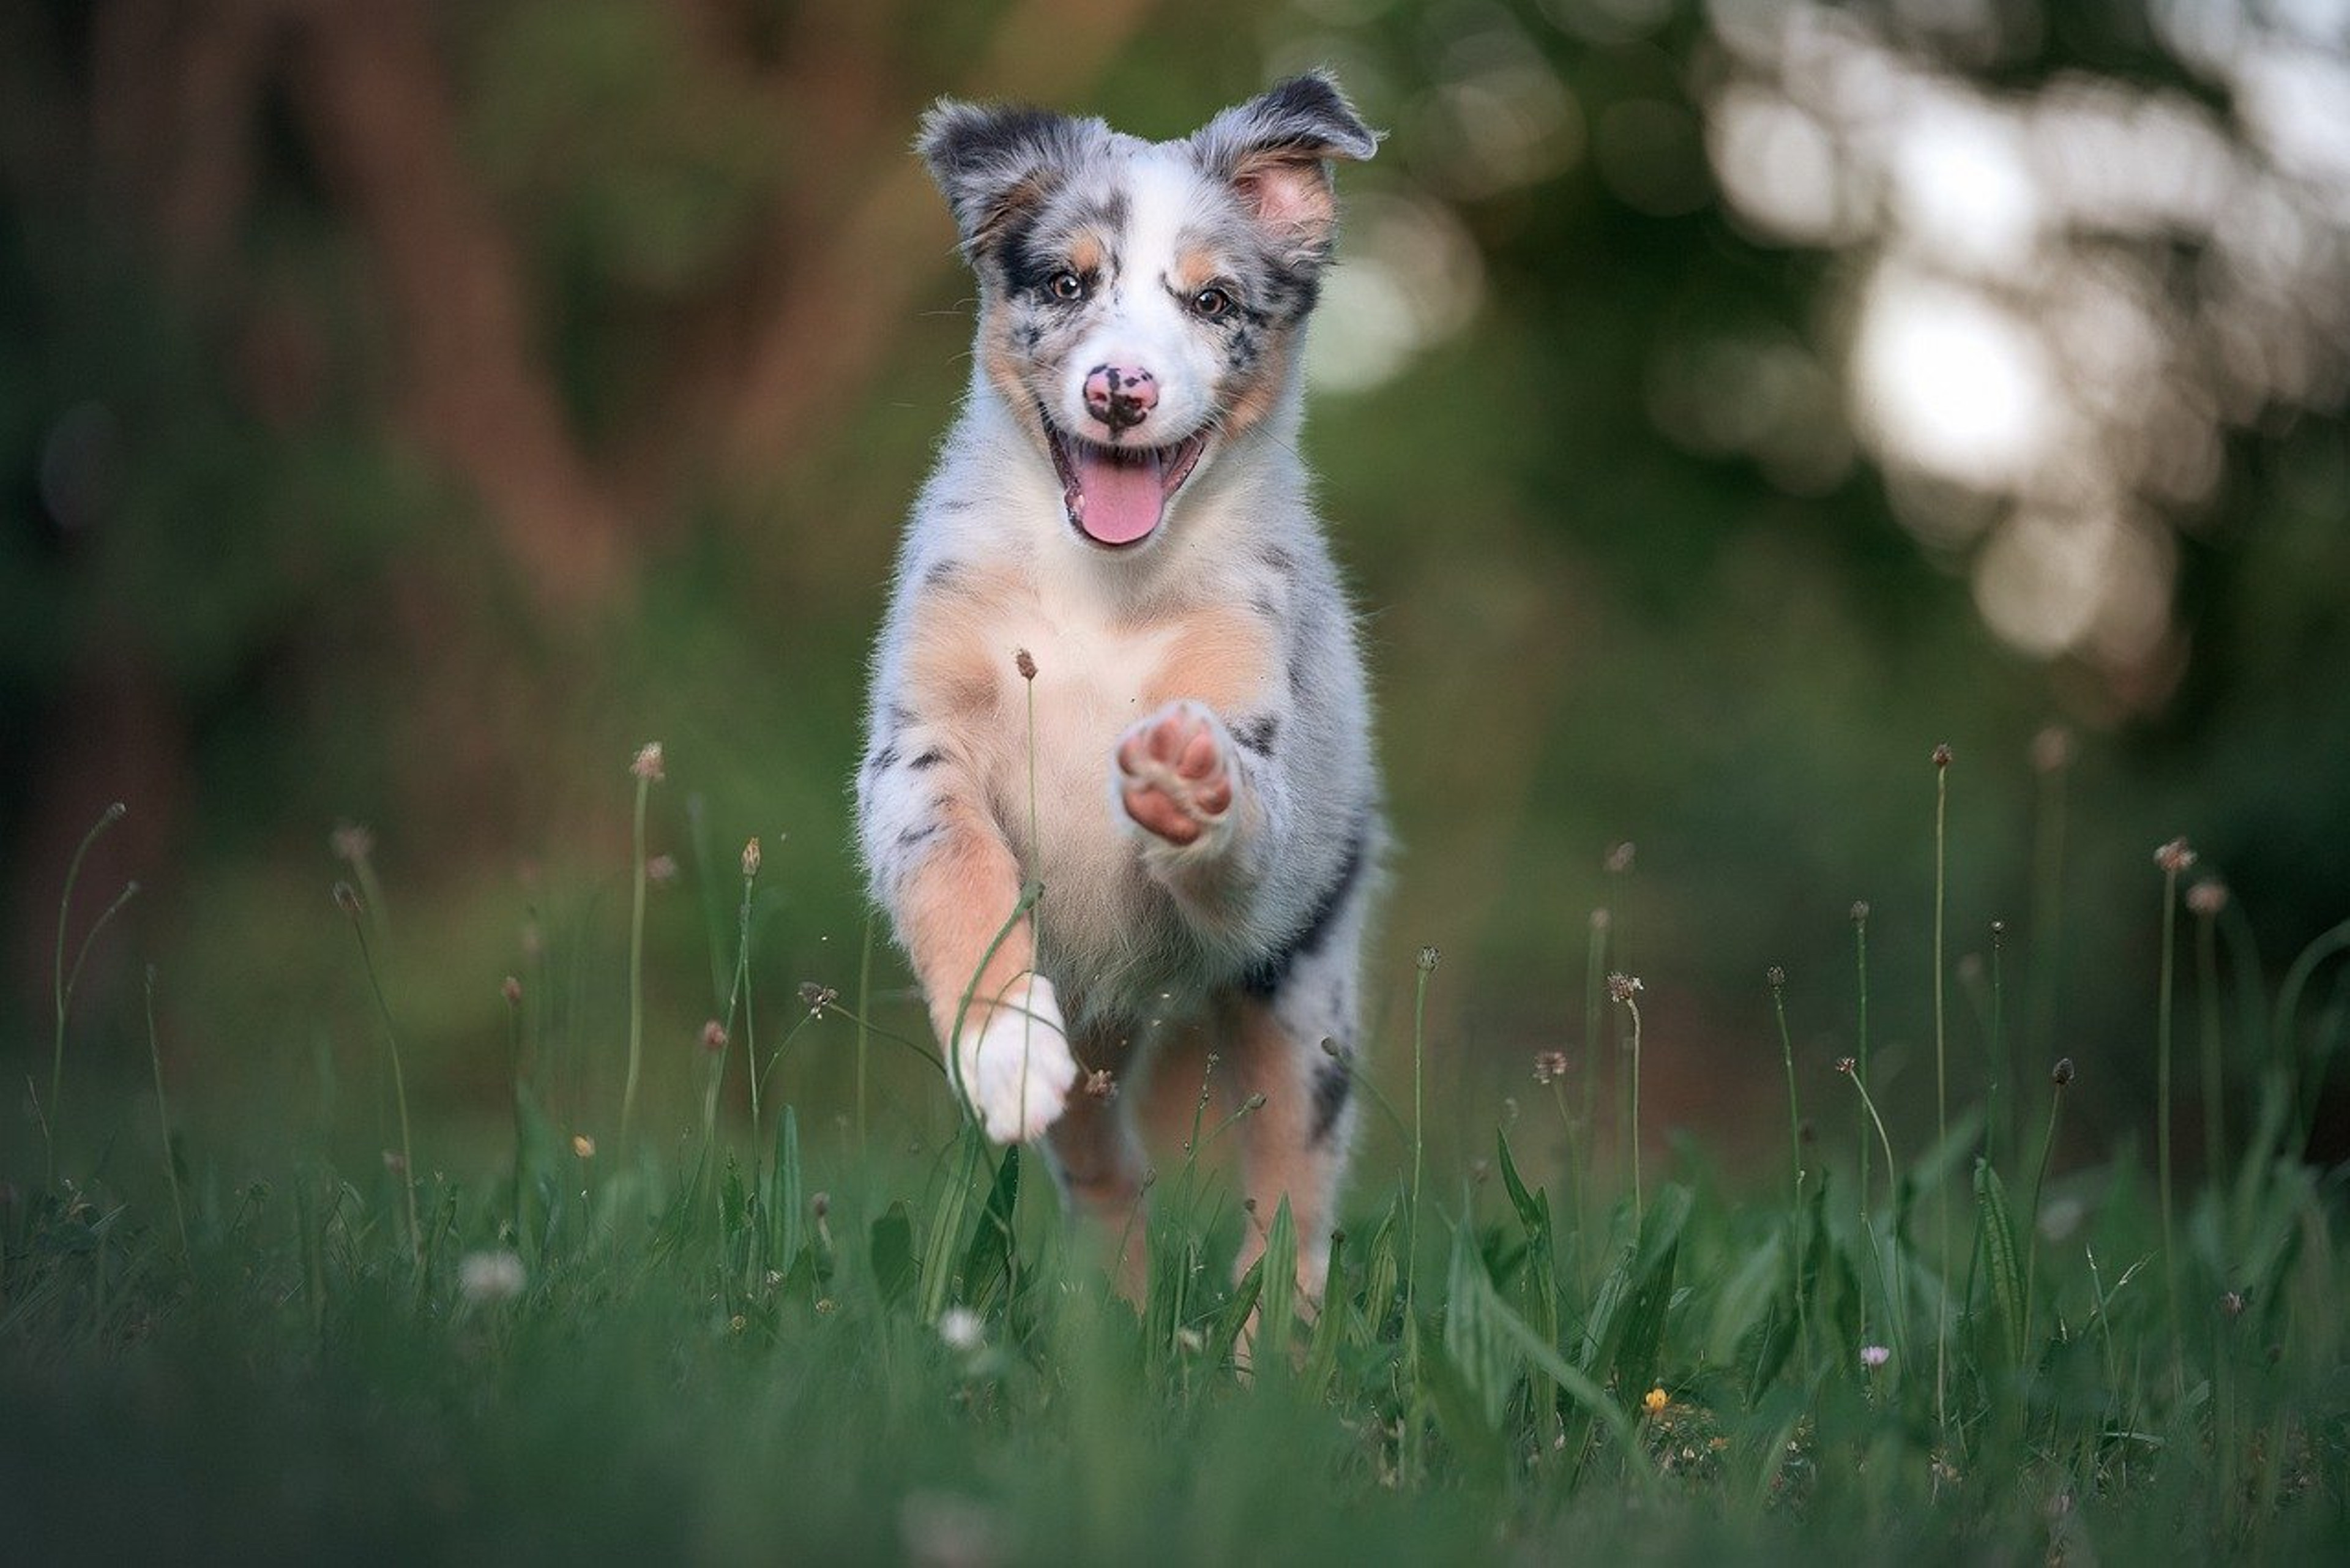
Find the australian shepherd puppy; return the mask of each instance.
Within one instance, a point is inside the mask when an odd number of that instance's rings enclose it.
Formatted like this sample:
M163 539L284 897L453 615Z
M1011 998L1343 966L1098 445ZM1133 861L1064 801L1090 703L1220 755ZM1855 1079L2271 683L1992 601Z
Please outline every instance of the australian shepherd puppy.
M1362 949L1384 836L1357 628L1319 527L1300 454L1302 337L1335 237L1334 162L1371 158L1378 140L1326 76L1288 79L1184 139L1153 143L1055 112L941 102L925 118L918 147L951 206L980 295L972 374L960 412L907 529L874 665L868 744L857 782L860 839L875 897L892 917L963 1098L993 1139L1045 1139L1068 1201L1129 1241L1121 1276L1139 1284L1142 1155L1118 1085L1137 1076L1153 1041L1173 1029L1205 1029L1235 1100L1262 1099L1238 1121L1254 1258L1283 1199L1295 1220L1300 1285L1319 1295L1335 1194L1351 1133Z

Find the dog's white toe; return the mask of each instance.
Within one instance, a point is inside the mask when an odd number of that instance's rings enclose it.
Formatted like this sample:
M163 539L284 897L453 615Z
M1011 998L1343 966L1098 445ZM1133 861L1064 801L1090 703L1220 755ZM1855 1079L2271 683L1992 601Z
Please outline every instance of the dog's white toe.
M1006 993L982 1029L967 1036L960 1053L964 1090L986 1136L997 1143L1022 1142L1041 1135L1060 1115L1079 1067L1068 1047L1064 1023L1051 981L1033 975Z

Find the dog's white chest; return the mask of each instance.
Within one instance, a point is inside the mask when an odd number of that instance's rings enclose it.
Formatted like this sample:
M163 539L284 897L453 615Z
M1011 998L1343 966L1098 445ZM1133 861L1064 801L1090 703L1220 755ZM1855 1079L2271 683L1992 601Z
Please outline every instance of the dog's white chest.
M1170 649L1170 636L1164 627L1119 631L1095 620L1047 618L1040 613L1034 625L1020 631L1036 670L1034 685L1040 749L1060 753L1071 747L1103 746L1122 728L1142 716L1147 691L1164 669Z

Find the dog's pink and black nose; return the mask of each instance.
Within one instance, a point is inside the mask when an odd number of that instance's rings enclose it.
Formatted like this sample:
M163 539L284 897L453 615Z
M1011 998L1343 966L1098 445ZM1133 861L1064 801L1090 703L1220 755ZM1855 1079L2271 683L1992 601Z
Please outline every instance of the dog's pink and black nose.
M1149 370L1101 364L1090 371L1084 385L1085 401L1093 418L1106 425L1113 437L1143 422L1158 401L1157 380Z

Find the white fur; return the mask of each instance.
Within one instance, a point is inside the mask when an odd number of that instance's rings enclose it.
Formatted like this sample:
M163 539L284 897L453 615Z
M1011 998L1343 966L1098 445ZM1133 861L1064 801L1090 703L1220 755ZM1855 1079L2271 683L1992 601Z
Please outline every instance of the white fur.
M1057 1117L1080 1069L1067 1044L1066 1029L1050 981L1031 975L991 1014L984 1027L965 1032L957 1050L962 1089L986 1137L1002 1143L1024 1141L1039 1135Z
M1172 149L1145 145L1128 152L1123 189L1131 208L1125 248L1135 263L1112 282L1108 309L1067 358L1055 415L1065 429L1103 437L1101 427L1088 416L1084 383L1092 366L1108 365L1149 370L1158 380L1159 402L1147 421L1124 438L1125 445L1163 445L1191 434L1212 414L1217 360L1189 320L1182 302L1173 291L1170 267L1183 226L1209 192L1196 166Z

